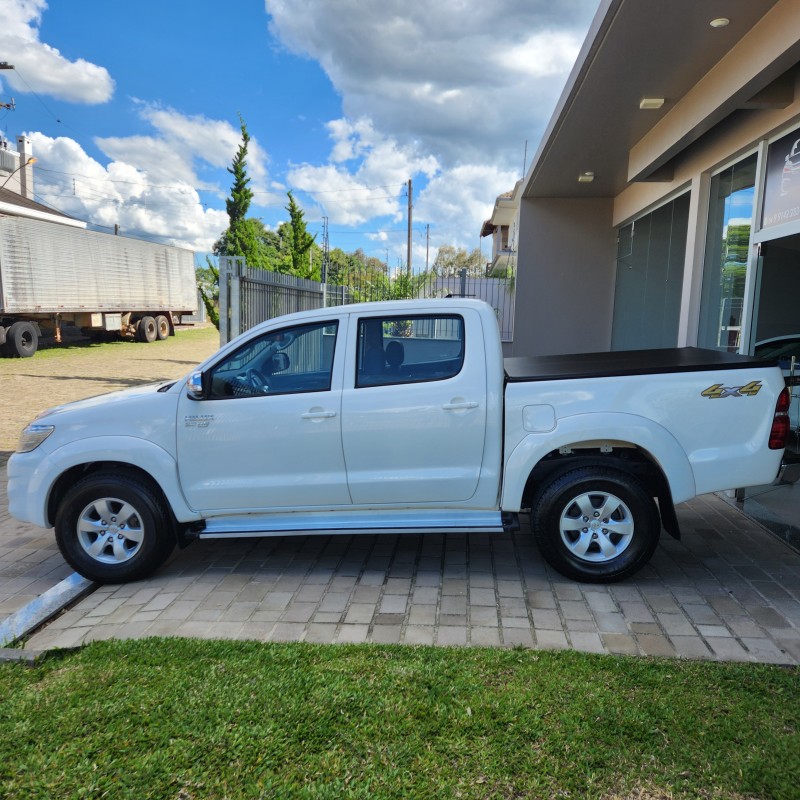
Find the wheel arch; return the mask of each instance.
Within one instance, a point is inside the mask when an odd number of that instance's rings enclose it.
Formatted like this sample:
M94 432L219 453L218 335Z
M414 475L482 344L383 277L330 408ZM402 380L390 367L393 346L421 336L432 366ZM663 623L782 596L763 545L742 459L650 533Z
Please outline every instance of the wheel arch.
M48 486L43 513L47 527L52 527L58 505L68 487L87 474L103 470L131 475L149 487L163 499L165 506L179 526L197 520L200 516L187 505L180 488L175 460L170 454L157 445L134 437L99 437L82 441L79 447L72 443L52 453L46 462L46 467L32 478L33 483L39 486Z
M577 466L592 465L613 467L635 475L657 499L664 527L674 536L679 535L674 505L695 496L694 472L684 450L668 430L651 420L633 415L612 413L578 416L559 420L555 430L544 434L529 434L515 447L506 459L502 503L503 510L515 511L528 508L539 487Z

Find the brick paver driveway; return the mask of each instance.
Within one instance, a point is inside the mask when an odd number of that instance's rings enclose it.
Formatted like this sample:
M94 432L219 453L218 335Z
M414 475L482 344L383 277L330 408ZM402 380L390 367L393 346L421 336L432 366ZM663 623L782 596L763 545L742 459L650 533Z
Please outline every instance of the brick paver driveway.
M613 586L572 584L549 569L524 531L516 535L303 536L274 539L199 542L179 553L153 578L125 586L103 586L29 638L29 649L74 645L99 638L175 635L325 642L399 642L413 644L566 647L595 652L800 664L800 556L718 496L705 496L679 508L683 541L664 536L651 565L634 579ZM158 352L150 346L119 345L112 360L102 364L79 352L65 353L65 360L0 361L4 399L7 375L13 376L13 399L20 420L13 432L38 409L64 400L67 386L86 395L136 382L180 376L217 345L214 336L193 332L166 343L189 349ZM66 569L52 543L52 534L14 524L0 504L0 619ZM5 421L0 429L0 450L13 446Z

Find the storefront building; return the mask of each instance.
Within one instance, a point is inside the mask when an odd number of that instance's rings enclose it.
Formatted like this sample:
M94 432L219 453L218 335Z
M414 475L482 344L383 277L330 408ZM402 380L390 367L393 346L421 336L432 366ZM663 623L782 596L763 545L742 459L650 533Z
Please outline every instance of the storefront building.
M526 313L518 314L513 353L541 353L695 345L750 352L758 340L800 333L800 318L792 303L800 294L800 14L798 0L737 0L697 3L693 0L605 0L520 192L517 292Z
M800 2L796 0L603 0L553 117L519 191L515 334L507 355L544 354L684 346L698 346L750 353L779 348L783 355L800 354Z

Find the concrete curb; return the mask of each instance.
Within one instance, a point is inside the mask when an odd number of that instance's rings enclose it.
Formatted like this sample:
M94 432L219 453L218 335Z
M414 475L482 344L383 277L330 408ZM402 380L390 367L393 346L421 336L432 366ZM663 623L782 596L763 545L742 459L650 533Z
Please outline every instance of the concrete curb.
M72 574L31 602L17 611L0 623L0 648L6 647L38 627L60 611L67 605L95 588L96 584L84 578L77 573Z

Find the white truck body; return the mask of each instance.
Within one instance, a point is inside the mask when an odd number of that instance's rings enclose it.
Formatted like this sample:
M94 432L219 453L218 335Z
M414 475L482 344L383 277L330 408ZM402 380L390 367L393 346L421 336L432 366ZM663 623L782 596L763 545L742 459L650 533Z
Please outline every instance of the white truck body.
M32 326L37 340L41 329L57 330L63 322L93 331L137 332L141 319L164 317L172 329L172 315L193 314L197 309L197 294L193 252L184 249L22 217L0 216L0 344L8 355L34 355L36 342L31 342L30 331ZM21 324L27 324L28 336L18 336ZM143 329L140 338L147 340ZM18 323L13 335L11 328Z
M29 426L8 465L9 512L17 519L55 529L62 553L78 571L96 580L131 580L153 571L174 545L195 538L305 534L319 532L448 532L501 531L516 523L518 513L531 510L534 533L545 558L563 573L582 580L617 580L635 572L649 559L663 525L678 535L673 505L698 494L772 482L780 468L786 421L783 376L778 366L742 357L693 349L504 360L493 310L481 301L449 299L365 304L302 312L265 322L226 345L182 382L115 393L51 409ZM124 531L111 522L109 508L132 517ZM143 542L161 542L151 556Z

